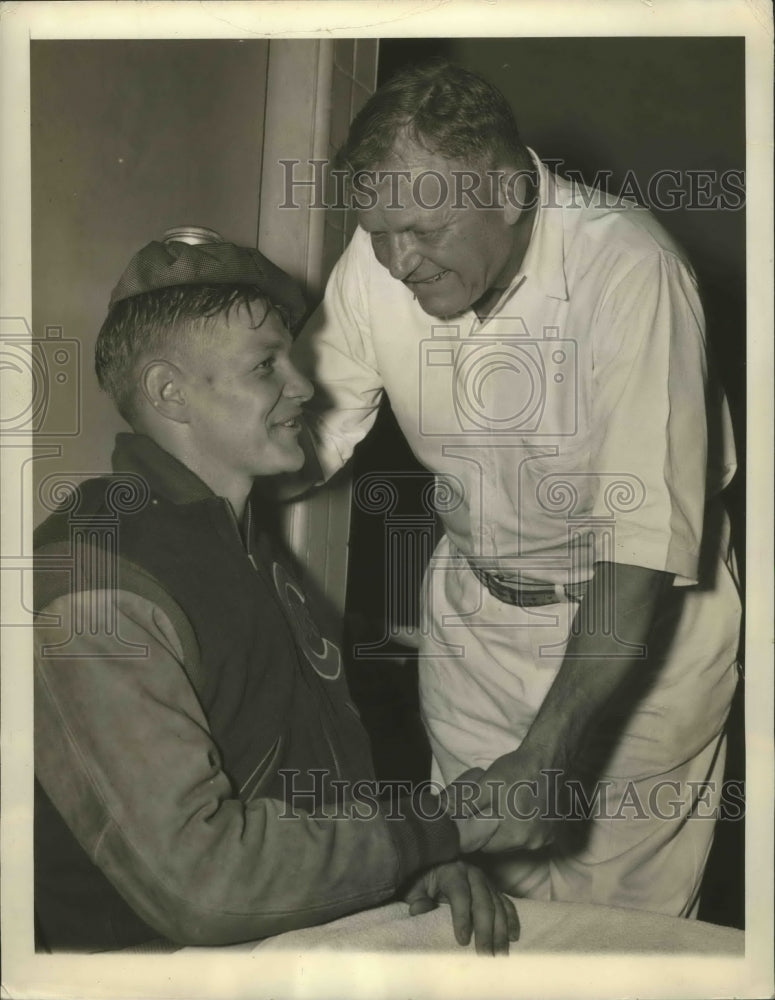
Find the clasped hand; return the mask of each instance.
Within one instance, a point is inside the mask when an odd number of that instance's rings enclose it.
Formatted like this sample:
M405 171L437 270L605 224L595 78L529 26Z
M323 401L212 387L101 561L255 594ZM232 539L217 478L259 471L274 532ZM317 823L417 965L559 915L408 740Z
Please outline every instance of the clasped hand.
M565 792L564 773L558 768L543 768L529 755L519 749L498 758L487 770L476 768L463 773L445 789L448 812L457 823L463 854L478 850L488 853L540 849L556 842L560 834L564 815L562 807Z

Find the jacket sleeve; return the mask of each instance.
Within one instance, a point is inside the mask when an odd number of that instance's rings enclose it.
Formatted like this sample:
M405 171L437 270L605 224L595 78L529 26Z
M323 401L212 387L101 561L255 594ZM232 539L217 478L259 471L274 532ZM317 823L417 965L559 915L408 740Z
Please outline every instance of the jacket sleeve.
M344 819L314 816L268 797L242 803L223 770L206 719L186 675L178 635L161 609L137 594L96 591L60 597L46 608L35 630L35 746L37 778L79 842L140 917L166 937L183 944L214 945L255 939L329 920L389 900L401 883L416 871L458 855L457 829L447 817L435 821L403 809L403 819L388 819L376 806ZM116 627L112 634L75 634L72 628L99 600L114 601ZM69 635L67 646L55 646Z

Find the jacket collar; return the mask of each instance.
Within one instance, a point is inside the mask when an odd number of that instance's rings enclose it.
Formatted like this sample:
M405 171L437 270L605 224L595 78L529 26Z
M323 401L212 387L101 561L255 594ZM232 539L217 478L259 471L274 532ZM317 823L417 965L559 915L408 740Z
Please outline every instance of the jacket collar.
M186 504L213 498L215 494L205 483L181 462L145 435L130 433L119 433L116 438L112 459L113 472L125 472L137 474L145 479L153 493L175 504Z

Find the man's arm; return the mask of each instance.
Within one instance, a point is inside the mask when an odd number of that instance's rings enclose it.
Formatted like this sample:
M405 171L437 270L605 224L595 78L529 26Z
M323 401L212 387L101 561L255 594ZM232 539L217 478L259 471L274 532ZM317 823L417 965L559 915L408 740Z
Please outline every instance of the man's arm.
M546 795L550 785L541 772L559 771L559 782L573 774L573 766L588 733L604 729L610 712L628 704L644 679L642 672L650 668L644 656L656 607L672 582L671 574L623 564L599 563L578 612L562 665L520 748L497 759L479 780L485 791L477 803L482 811L496 800L490 782L503 782L506 788L517 782L536 782L536 796L528 786L518 809L524 815L536 814L530 819L510 817L500 801L505 820L482 850L492 852L521 848L538 849L555 838L557 820L542 818L547 811Z
M450 820L428 821L406 810L404 819L388 822L377 810L371 819L330 820L295 809L291 817L284 802L262 797L242 803L224 770L206 720L184 671L181 648L168 618L151 603L135 595L102 591L58 599L45 612L62 617L66 635L73 621L88 620L90 602L103 598L117 602L117 632L125 643L136 643L139 657L117 658L115 639L102 635L77 635L77 655L64 658L46 655L43 646L63 640L63 629L47 626L36 627L36 773L45 791L87 853L142 919L168 938L185 944L214 945L254 939L321 922L388 900L414 873L457 856L460 838ZM470 850L479 847L470 830L465 841Z
M321 474L320 480L327 480L349 460L355 447L366 435L374 424L383 393L383 383L372 340L369 300L369 271L374 262L369 238L359 227L333 270L327 284L324 299L315 310L294 342L291 354L294 365L315 384L315 394L305 407L305 417Z
M537 781L538 799L527 793L525 813L543 805L540 793L549 791L540 770L570 771L588 732L604 733L610 713L631 711L651 664L618 642L646 646L655 608L675 576L683 583L697 582L700 540L702 535L707 467L707 428L704 414L707 370L702 309L692 273L675 251L649 251L636 258L624 253L600 293L600 307L590 331L595 372L592 396L592 424L595 429L595 448L589 468L619 470L637 478L649 501L616 514L616 563L604 562L599 551L593 580L578 611L577 626L569 640L563 664L520 748L494 762L483 780ZM487 845L486 851L542 846L561 830L556 821L509 819ZM605 491L601 490L591 516L610 515ZM615 625L613 631L602 626L607 619Z

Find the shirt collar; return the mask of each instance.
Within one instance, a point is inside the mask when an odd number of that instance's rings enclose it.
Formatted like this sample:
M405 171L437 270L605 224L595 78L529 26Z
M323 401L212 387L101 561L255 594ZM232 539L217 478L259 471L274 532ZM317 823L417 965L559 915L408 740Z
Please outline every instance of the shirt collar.
M568 296L565 268L563 213L564 194L559 190L555 176L539 159L533 150L528 149L536 167L538 177L537 206L530 241L521 267L512 284L519 284L525 276L535 279L547 296L566 301Z
M115 472L130 472L140 475L146 480L152 492L176 504L185 504L213 498L215 494L200 478L177 459L144 434L120 433L116 437L112 463Z

